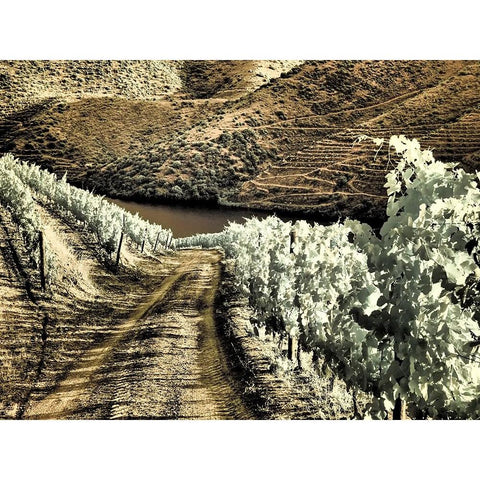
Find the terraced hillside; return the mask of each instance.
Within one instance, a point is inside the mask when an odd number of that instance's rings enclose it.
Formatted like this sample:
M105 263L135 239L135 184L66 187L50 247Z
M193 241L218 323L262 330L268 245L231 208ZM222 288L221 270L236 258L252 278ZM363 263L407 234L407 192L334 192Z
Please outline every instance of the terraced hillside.
M410 138L417 138L421 144L433 149L440 160L448 162L459 162L468 172L479 168L480 150L480 111L472 111L449 123L383 127L373 122L358 127L335 132L331 129L309 127L325 136L308 147L288 155L280 162L272 165L255 178L243 185L239 199L249 205L274 208L283 207L289 210L304 211L321 207L325 213L329 211L332 215L375 216L376 211L380 215L384 208L385 194L383 179L391 167L393 159L389 157L387 145L390 136L404 134ZM364 132L373 137L386 139L384 146L379 149L371 145L353 144Z
M350 106L340 111L287 118L259 128L265 131L266 135L286 144L280 161L273 162L251 181L245 183L239 196L240 201L252 206L259 205L298 211L317 210L333 215L350 215L374 218L383 211L385 202L384 175L391 165L386 146L377 152L375 146L353 145L358 136L365 135L385 139L387 146L390 135L403 134L411 138L416 138L424 145L435 150L436 157L445 161L457 161L470 170L477 168L480 148L480 70L478 64L462 65L460 69L450 69L439 83L402 94L370 105L354 107Z
M34 66L3 63L3 72L16 72L3 77L4 119L0 129L0 148L41 164L60 173L67 171L71 180L111 196L144 200L206 201L260 208L306 212L324 217L353 216L376 219L384 211L385 195L383 184L389 160L386 150L382 148L376 156L373 147L352 145L360 134L388 139L391 135L400 133L417 138L425 145L435 149L437 159L461 162L469 170L478 168L479 142L480 63L471 61L310 61L306 62L202 61L160 62L150 65L132 62L91 63L80 87L81 66L52 63L42 85L52 85L48 95L30 95L29 107L15 105L11 98L28 97L29 84L38 85L39 63ZM50 80L58 69L60 82Z

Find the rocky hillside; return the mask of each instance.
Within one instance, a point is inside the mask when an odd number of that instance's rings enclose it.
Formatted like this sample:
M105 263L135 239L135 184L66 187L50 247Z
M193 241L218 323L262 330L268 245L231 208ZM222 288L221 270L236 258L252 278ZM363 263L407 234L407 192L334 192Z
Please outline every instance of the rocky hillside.
M322 216L352 215L365 218L377 218L385 204L384 175L389 166L385 148L377 153L371 145L352 146L355 139L363 134L386 138L398 132L418 138L424 146L434 148L436 158L458 161L469 169L477 168L480 152L480 62L458 61L103 61L18 62L0 62L0 151L10 151L24 159L34 161L62 174L67 170L70 181L116 197L156 200L168 199L206 201L278 210L306 212Z

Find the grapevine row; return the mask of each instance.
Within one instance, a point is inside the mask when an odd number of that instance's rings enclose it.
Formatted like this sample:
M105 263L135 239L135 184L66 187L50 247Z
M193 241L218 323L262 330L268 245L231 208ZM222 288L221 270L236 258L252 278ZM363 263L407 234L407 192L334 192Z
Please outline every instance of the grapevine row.
M30 265L36 269L39 265L41 257L44 254L44 270L42 273L46 282L50 284L54 281L55 273L55 255L44 237L40 243L40 236L42 235L40 218L29 188L25 186L21 179L12 171L4 161L5 157L0 158L0 203L9 208L18 226L23 239L28 256ZM43 252L40 251L43 241Z
M297 336L303 349L317 353L353 387L373 394L368 414L375 418L383 418L401 401L406 402L411 416L443 418L480 418L480 329L478 247L480 208L479 176L467 173L453 165L436 161L431 151L421 149L417 141L395 136L390 139L390 151L396 166L387 176L388 201L386 221L377 237L368 225L349 220L329 226L310 225L305 222L285 223L274 217L263 220L251 219L243 225L231 224L220 234L194 236L176 241L176 248L221 246L235 262L238 288L248 296L260 322L280 334ZM383 139L373 139L378 146Z
M42 196L56 207L68 212L95 234L100 244L109 256L118 249L122 231L135 244L140 248L154 250L158 247L168 247L172 239L172 232L140 218L138 214L132 214L117 206L107 201L102 197L71 185L66 180L66 175L60 181L56 175L45 170L36 165L18 161L11 154L7 154L0 159L4 169L10 171L18 177L23 183Z

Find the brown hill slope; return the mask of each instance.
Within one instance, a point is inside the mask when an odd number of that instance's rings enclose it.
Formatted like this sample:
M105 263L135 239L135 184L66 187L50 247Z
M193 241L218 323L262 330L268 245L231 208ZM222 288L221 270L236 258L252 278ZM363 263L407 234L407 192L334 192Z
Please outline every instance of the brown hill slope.
M169 61L113 61L0 61L0 116L14 112L43 100L53 98L71 101L87 97L109 97L113 96L131 99L153 99L182 88L183 83L179 75L183 64Z
M48 90L49 95L32 95L31 78L38 79L39 65L30 63L4 62L0 65L0 81L3 85L3 98L10 98L0 130L0 149L43 164L60 173L68 170L70 179L112 196L151 199L206 200L264 208L317 213L323 216L352 215L375 218L383 208L385 197L382 185L387 167L385 150L376 157L372 146L351 147L359 134L385 137L398 133L417 137L423 145L435 148L437 157L460 162L469 169L476 168L480 150L479 137L480 63L467 61L349 61L268 62L250 61L158 62L82 62L51 63L49 72L59 72L59 77ZM29 97L29 104L12 101ZM81 89L82 70L95 72L84 76Z
M388 97L375 93L374 97L353 94L340 103L346 108L337 110L322 108L322 113L287 118L259 128L265 132L265 137L275 137L278 144L283 144L281 161L273 163L253 179L243 185L239 200L247 204L302 210L310 208L350 215L372 215L383 210L385 200L384 175L389 168L387 150L382 148L375 160L375 147L366 145L352 148L353 141L362 134L388 139L393 134L402 134L419 139L423 146L433 148L438 159L459 162L468 169L478 168L480 144L480 63L455 63L443 64L437 72L429 75L415 74L424 84L418 83L407 90L402 88L402 84L385 86L384 94L394 85L396 96L391 89ZM366 91L356 87L355 92ZM365 78L373 78L366 73Z
M216 96L222 98L236 98L257 88L303 62L297 61L173 61L166 60L152 61L125 60L85 61L52 60L54 61L0 61L0 118L46 99L61 99L69 101L92 97L118 97L133 100L154 100L176 92L183 93L185 97L198 98L207 98Z

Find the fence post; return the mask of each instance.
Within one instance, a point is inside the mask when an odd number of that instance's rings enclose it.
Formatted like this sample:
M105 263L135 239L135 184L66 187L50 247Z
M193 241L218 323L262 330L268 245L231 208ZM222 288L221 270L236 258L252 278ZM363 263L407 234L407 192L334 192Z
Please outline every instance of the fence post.
M173 239L173 236L171 232L169 232L166 237L165 242L165 249L171 248L170 247L171 243Z
M394 420L402 420L406 418L406 407L405 402L402 401L400 397L396 398L392 416L393 421ZM397 343L395 340L395 359L398 363L402 363L401 362L396 352L397 348ZM400 378L396 378L397 382L401 379Z
M287 357L289 360L293 360L293 339L291 335L289 334L288 333L287 346Z
M296 242L296 232L293 230L291 230L290 235L290 253L293 253L294 249L294 246Z
M115 264L118 268L120 258L121 246L122 246L123 238L124 234L122 229L122 231L120 237L119 243L117 251L116 260Z
M156 250L158 243L161 231L160 229L157 234L157 235L153 251L155 254Z
M288 336L287 357L289 360L293 360L294 344L294 340L290 334ZM296 232L292 229L290 232L290 253L293 254L295 242L296 242ZM295 299L295 303L299 302L298 301L297 296Z
M40 260L40 266L39 264L40 272L41 289L44 291L46 287L45 262L45 248L44 235L42 230L40 230L39 233L39 238Z
M141 253L145 252L144 251L145 241L146 241L147 229L145 229L144 234L144 235L141 247Z

